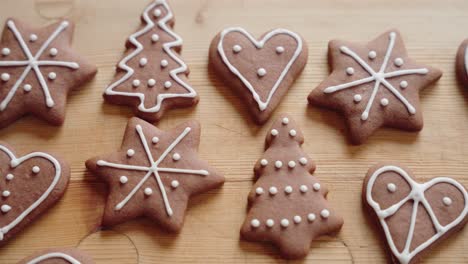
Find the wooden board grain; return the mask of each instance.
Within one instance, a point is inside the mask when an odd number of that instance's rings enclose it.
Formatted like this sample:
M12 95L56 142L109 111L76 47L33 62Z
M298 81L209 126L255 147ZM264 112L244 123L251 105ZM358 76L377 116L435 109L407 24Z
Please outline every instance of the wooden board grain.
M330 190L329 201L345 217L345 225L337 238L325 238L315 243L305 263L384 263L386 258L381 242L363 213L360 197L362 180L368 168L377 161L392 160L405 164L415 171L421 181L440 175L453 177L468 186L468 121L468 92L456 84L454 58L459 43L467 36L468 0L371 0L355 1L341 0L327 1L287 0L170 0L177 19L175 31L184 38L183 56L191 68L190 81L200 94L201 100L197 107L169 112L158 125L165 130L187 119L198 119L202 124L200 156L225 173L227 181L223 188L199 196L191 202L184 229L179 235L168 234L147 220L136 220L103 232L98 230L99 219L105 199L106 187L85 171L84 160L97 154L114 151L120 144L126 122L132 114L130 109L102 103L101 93L113 76L115 63L122 57L125 39L139 27L139 15L150 0L1 0L0 5L0 23L13 16L38 25L47 24L63 16L77 23L73 47L99 67L99 73L91 83L70 97L65 124L61 127L52 127L31 117L25 118L0 131L0 139L12 143L21 154L35 150L51 151L62 154L71 164L72 178L68 192L58 205L0 250L0 263L13 263L36 250L52 247L77 246L95 256L97 263L170 263L283 263L273 247L239 240L239 229L245 215L247 194L252 186L252 167L262 153L264 137L272 121L261 127L252 124L242 104L207 68L208 47L213 36L226 26L240 25L258 35L274 27L285 27L303 34L309 45L309 62L303 74L283 100L275 113L287 112L293 115L304 131L306 138L304 148L318 163L316 174ZM421 133L415 134L387 129L380 130L365 145L351 146L346 139L343 119L335 113L307 106L306 96L328 73L326 58L327 42L334 37L365 42L392 27L400 28L410 54L414 59L443 69L444 75L438 83L421 94L426 127ZM468 263L468 231L466 229L445 242L430 254L422 263Z

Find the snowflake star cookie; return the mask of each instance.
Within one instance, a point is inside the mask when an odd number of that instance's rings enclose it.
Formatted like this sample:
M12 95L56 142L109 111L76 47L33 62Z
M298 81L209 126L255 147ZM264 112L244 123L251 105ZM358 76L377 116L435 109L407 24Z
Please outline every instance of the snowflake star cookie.
M456 58L456 69L457 75L459 79L465 87L468 87L468 39L467 39L463 41L458 50Z
M149 121L158 121L167 109L178 107L186 107L195 105L198 101L198 95L188 82L189 69L179 55L182 45L182 38L173 32L174 16L166 0L154 0L144 11L142 15L143 26L135 33L130 36L126 44L127 50L124 58L117 64L117 71L113 81L105 90L104 98L111 103L132 106L138 116Z
M363 190L363 201L366 207L381 228L382 232L392 256L393 263L408 264L418 263L422 256L436 245L464 227L468 219L468 193L462 184L450 178L444 177L435 178L423 183L419 183L414 180L408 170L402 167L395 165L380 164L370 169L364 181Z
M86 164L87 168L109 184L110 190L103 219L103 225L111 226L142 215L146 216L156 221L166 229L173 231L178 231L182 228L185 211L189 197L221 186L224 182L224 178L206 163L198 158L196 149L198 148L200 133L200 128L198 122L193 121L185 123L168 132L164 132L150 124L138 118L132 118L128 123L121 148L118 152L88 160Z
M338 232L343 224L343 220L330 206L326 198L328 191L312 174L316 167L314 163L301 147L304 141L303 135L294 121L288 115L284 115L273 124L266 139L266 150L263 157L257 163L254 170L257 180L248 198L249 210L241 231L242 237L250 241L273 242L280 250L283 257L293 259L307 257L312 241L317 237Z
M285 29L275 29L265 34L258 40L242 28L235 27L225 29L216 36L211 44L209 57L212 68L226 84L234 88L246 104L255 121L259 124L265 123L269 118L295 80L299 77L306 64L308 56L307 46L303 38L296 33Z
M95 263L89 255L82 251L77 249L71 248L66 248L62 249L49 249L38 252L21 260L18 264L78 264L93 264Z
M0 142L0 245L4 244L37 218L60 199L64 193L68 184L70 173L68 165L59 159L49 154L42 152L35 152L22 156L17 156L7 144Z
M15 19L7 19L0 44L0 127L5 127L27 114L33 114L54 125L59 125L63 123L65 116L65 107L69 91L80 86L93 78L97 71L96 67L88 63L70 48L73 32L73 24L66 20L58 22L43 28L33 28Z
M326 107L340 112L346 117L353 143L362 144L374 131L383 126L391 127L411 131L420 131L424 125L419 100L419 91L438 80L443 73L439 70L431 67L418 64L408 57L402 38L397 30L389 30L367 44L359 44L338 40L332 40L329 44L329 63L333 70L330 76L311 92L308 99L311 104Z

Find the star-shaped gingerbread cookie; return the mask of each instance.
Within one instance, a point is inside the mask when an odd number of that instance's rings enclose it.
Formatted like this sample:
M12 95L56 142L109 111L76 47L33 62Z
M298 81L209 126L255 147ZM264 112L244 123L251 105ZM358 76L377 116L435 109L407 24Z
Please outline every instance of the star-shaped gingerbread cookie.
M338 40L332 40L329 44L329 63L332 69L330 76L311 92L308 98L309 103L339 111L346 117L351 136L352 142L356 144L361 144L375 131L382 126L391 127L409 131L420 131L424 125L419 100L419 91L438 80L443 75L440 70L417 63L408 56L402 39L398 30L389 30L367 44L359 44Z
M69 91L83 84L93 78L97 71L96 67L88 63L70 48L73 32L73 23L64 20L42 28L35 28L15 19L7 19L0 44L0 127L5 127L27 114L32 114L54 125L59 125L63 123L65 116L65 107Z
M154 220L169 231L179 231L182 227L188 200L190 196L201 193L220 186L224 183L224 178L204 161L200 160L197 155L200 133L200 127L197 121L186 122L168 132L162 131L150 124L138 118L131 118L127 126L122 145L119 151L106 155L93 158L86 162L87 168L108 183L110 192L108 198L103 218L103 226L115 225L140 216L146 216Z

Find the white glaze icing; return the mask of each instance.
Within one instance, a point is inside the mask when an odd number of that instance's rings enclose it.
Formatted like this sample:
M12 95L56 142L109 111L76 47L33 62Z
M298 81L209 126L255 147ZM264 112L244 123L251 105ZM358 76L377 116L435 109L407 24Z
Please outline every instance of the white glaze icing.
M353 98L354 102L357 103L358 103L362 100L362 96L359 94L355 94Z
M257 75L260 77L264 77L267 73L267 71L263 68L259 68L257 71Z
M176 161L180 160L181 159L181 155L178 153L174 153L172 157L173 160Z
M377 57L377 53L373 50L369 52L368 55L369 59L373 60L374 59Z
M10 206L6 204L5 204L1 206L0 209L2 212L3 213L7 213L12 209L11 206Z
M233 52L235 53L239 53L242 49L243 48L239 45L234 45L233 48Z
M387 189L390 193L394 193L397 189L396 185L394 183L391 183L387 184Z
M266 159L262 159L260 162L261 166L264 167L268 165L268 161Z
M172 82L168 81L167 80L164 84L164 86L167 90L168 89L172 86Z
M277 136L279 132L277 131L279 130L273 129L272 129L270 133L271 133L272 136Z
M38 40L38 38L36 34L31 34L29 38L30 42L34 42Z
M353 75L355 71L354 68L350 67L346 68L346 74L349 75Z
M275 168L280 169L283 165L284 164L280 161L276 161L275 164Z
M282 123L283 125L287 125L289 122L289 118L286 117L282 119Z
M293 220L295 224L297 224L301 223L302 219L299 215L297 215L293 217Z
M260 110L263 111L267 108L270 102L272 97L296 60L299 56L302 50L302 41L300 37L295 33L285 29L276 29L268 33L264 36L262 40L258 41L244 29L239 27L235 27L231 28L228 28L222 31L220 36L220 40L218 44L218 52L220 55L224 64L229 68L229 70L239 78L252 94L254 99L257 103ZM284 34L289 36L293 38L297 43L297 47L291 59L286 66L273 86L268 94L267 98L263 101L260 97L255 88L240 72L236 67L231 64L226 55L224 49L223 43L225 36L232 32L237 32L242 34L248 38L256 47L258 49L263 48L266 42L273 37L279 35Z
M285 188L285 192L286 194L290 194L294 191L293 190L292 186L286 186Z
M171 183L171 187L175 189L179 187L180 184L179 181L175 180L174 179Z
M276 195L278 193L278 189L275 187L273 186L269 188L269 191L270 195Z
M121 184L124 184L128 182L128 178L125 176L121 176L119 180Z
M137 88L139 85L140 87L141 81L137 79L136 79L132 81L132 86L135 88Z
M330 214L329 210L325 209L323 209L320 214L322 218L327 219L330 215Z
M11 51L9 48L3 48L2 50L2 54L3 56L7 56L10 55Z
M261 227L260 226L260 221L258 219L255 219L251 220L251 226L255 228Z
M30 84L26 84L23 86L23 90L26 92L30 92L32 90L32 86Z
M6 190L2 192L2 196L5 197L9 197L11 193L10 191Z
M33 166L32 168L32 172L35 174L39 173L40 171L40 167L37 166Z
M153 194L153 190L150 188L148 187L144 189L144 194L147 196L149 196Z
M64 259L65 260L71 264L80 264L82 263L70 255L60 252L50 252L52 253L48 253L35 258L29 261L27 264L39 264L46 260L56 258Z
M292 167L293 169L296 165L295 161L289 161L288 163L288 167L292 169Z
M314 183L313 186L314 191L319 191L321 189L321 185L318 183Z
M267 219L266 224L266 226L270 228L274 226L275 223L273 219Z
M126 155L129 157L131 157L135 155L135 150L133 149L128 149Z
M299 188L302 193L306 193L308 191L308 187L305 185L301 185L300 188Z
M302 165L306 165L308 162L307 158L303 157L299 159L300 164Z
M450 206L452 203L453 202L451 198L447 197L444 197L442 200L443 204L447 206Z
M284 53L285 49L283 46L278 46L276 49L276 53L279 54L280 54Z
M366 198L367 202L375 211L379 220L387 240L387 242L394 256L398 259L401 264L406 264L410 263L413 257L428 247L434 242L441 237L451 229L463 221L468 213L468 194L464 187L458 182L450 178L444 177L435 178L425 183L418 183L411 178L404 170L396 166L388 165L390 166L384 166L376 170L370 177L366 189ZM439 183L444 183L452 185L462 193L464 201L464 209L453 221L445 226L441 225L430 204L424 195L425 191ZM398 174L409 184L411 191L407 196L398 202L384 210L381 209L379 204L375 202L372 196L372 190L378 177L387 172L393 172ZM410 225L407 237L403 251L399 252L395 244L387 223L386 219L394 214L406 203L411 200L413 201L413 208L410 221ZM436 234L422 243L410 252L411 243L413 239L419 205L420 203L428 214L433 224Z
M394 64L398 67L400 67L404 64L404 60L401 58L397 58L394 60Z
M257 195L260 195L264 193L264 192L263 188L259 187L257 187L255 192L256 192Z
M162 12L159 8L158 8L154 10L153 15L157 18L161 16Z
M152 34L151 39L153 43L157 43L155 42L159 41L159 35L157 34Z
M164 68L168 66L169 64L170 63L166 60L165 59L161 60L161 63L160 64L162 68Z
M10 79L10 75L7 73L2 73L1 76L2 81L5 82L9 81Z
M57 56L58 54L58 50L55 48L51 48L49 51L49 55L53 57Z
M381 106L388 106L389 102L390 101L386 98L382 98L380 102Z
M6 180L10 181L14 179L14 175L12 174L7 174L6 176Z
M55 72L51 72L48 74L48 78L51 80L55 80L57 78L57 74Z
M282 219L280 222L281 227L286 228L289 226L289 220L287 219Z
M297 134L296 130L292 129L289 131L289 135L292 137L296 136Z
M307 218L309 222L313 222L316 218L315 214L311 213L309 213L307 217Z
M404 89L408 87L408 82L406 81L401 81L400 83L400 87Z
M139 62L140 67L143 67L147 65L148 61L148 59L146 58L141 58Z

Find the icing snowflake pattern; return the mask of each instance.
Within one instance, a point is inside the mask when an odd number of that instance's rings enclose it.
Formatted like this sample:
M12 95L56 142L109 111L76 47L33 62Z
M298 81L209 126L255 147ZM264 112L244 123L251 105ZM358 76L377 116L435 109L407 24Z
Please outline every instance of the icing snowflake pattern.
M19 87L23 82L31 71L33 71L37 77L44 94L46 105L50 108L55 105L54 101L50 94L49 88L46 80L40 69L41 66L46 66L65 67L75 70L79 68L79 64L75 62L71 62L54 60L40 60L41 55L47 50L52 42L63 32L69 27L69 21L63 21L47 39L38 50L36 54L33 55L31 51L23 37L12 20L8 20L7 25L8 29L12 32L20 47L26 57L26 60L14 61L7 60L3 61L0 61L0 67L26 67L15 83L11 88L6 97L0 102L0 111L4 111L15 95ZM49 80L53 80L57 77L55 72L51 72L48 76ZM37 35L31 34L29 41L32 42L37 41ZM24 84L24 90L28 91L32 88L30 84ZM55 48L50 49L51 56L55 56L57 51ZM4 77L10 77L6 74L2 74L3 81L10 79ZM4 49L3 54L9 55L9 49Z
M423 76L429 72L428 68L408 69L398 70L390 72L385 72L389 62L395 44L395 40L398 35L394 32L389 32L389 43L382 65L377 73L369 64L353 51L349 48L345 46L340 47L340 51L345 55L349 56L361 66L371 76L339 85L327 87L324 91L324 93L328 94L351 88L368 83L374 82L372 93L364 111L361 115L361 120L365 121L368 120L370 111L374 103L375 98L382 84L387 89L407 108L408 112L412 115L416 114L416 109L387 79L408 75L418 74ZM404 62L402 58L396 58L394 62L397 67L403 66ZM353 75L354 71L353 67L348 67L345 72L349 75ZM387 106L390 102L385 98L381 100L381 106ZM369 58L371 59L375 58L376 54L374 51L369 51ZM355 97L355 102L361 101L361 95ZM403 87L408 85L404 80L400 85Z
M165 187L158 172L196 175L203 176L209 175L208 170L201 170L185 169L161 167L159 166L181 141L190 133L191 129L190 127L186 127L182 133L173 141L157 160L154 159L145 136L141 125L137 125L136 128L137 133L144 148L146 156L150 165L151 166L139 166L124 164L113 163L102 160L97 160L97 165L103 167L110 167L125 170L141 171L146 173L143 177L127 196L115 206L115 210L121 210L142 187L146 181L153 177L156 181L164 203L165 209L169 217L173 215L173 211L167 195ZM144 192L147 196L152 194L152 190L145 187ZM135 153L133 149L127 150L127 156L133 156ZM175 161L181 158L179 154L175 153L172 157ZM174 189L180 184L176 181L172 181L171 185ZM153 137L152 142L156 141Z

